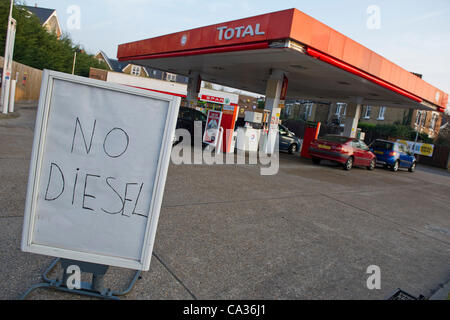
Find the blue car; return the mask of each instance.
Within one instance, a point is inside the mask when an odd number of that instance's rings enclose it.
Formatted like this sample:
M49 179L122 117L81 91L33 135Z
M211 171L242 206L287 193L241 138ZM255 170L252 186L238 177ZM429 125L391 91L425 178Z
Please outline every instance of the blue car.
M390 141L385 140L377 139L370 146L370 150L375 154L377 159L376 163L382 165L387 168L389 168L396 173L400 168L407 168L411 172L415 171L416 164L416 160L413 154L408 150L407 146L401 143Z

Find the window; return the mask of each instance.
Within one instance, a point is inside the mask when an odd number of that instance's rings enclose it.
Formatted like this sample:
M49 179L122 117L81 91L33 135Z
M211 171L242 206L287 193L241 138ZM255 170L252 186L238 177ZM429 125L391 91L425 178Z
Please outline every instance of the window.
M279 126L279 131L280 135L285 135L287 134L287 130L284 126L280 125Z
M366 106L365 114L364 115L364 119L370 119L371 111L371 106Z
M359 140L354 140L351 142L351 146L354 148L355 148L359 149L360 147L360 145Z
M336 109L335 115L339 117L341 113L342 108L342 104L338 103Z
M372 145L373 148L375 149L379 149L391 151L393 148L393 143L385 141L380 140L376 140Z
M287 105L285 109L285 112L286 116L290 116L291 114L291 107L292 107L291 105Z
M433 112L432 117L430 124L430 129L434 130L435 128L438 117L438 116L435 112L434 114Z
M404 153L408 153L408 149L407 148L404 144L398 144L398 148L400 152Z
M359 141L360 149L365 150L363 151L368 151L369 149L369 148L363 141Z
M346 110L346 108L347 104L343 103L336 103L336 109L335 116L339 119L341 119L342 116L345 116Z
M348 142L349 138L341 136L333 135L326 135L325 137L321 138L321 140L343 144Z
M133 65L132 66L131 74L134 75L139 76L141 73L141 66L137 66Z
M426 121L427 115L428 114L424 111L421 112L422 114L420 125L422 127L424 126Z
M168 73L166 73L166 80L168 81L175 82L176 80L176 74Z
M305 110L305 120L307 120L311 117L312 111L313 103L308 103L306 104L305 105L306 109Z
M386 109L386 107L380 107L379 112L378 119L376 120L384 120L385 113Z
M420 126L421 125L422 117L422 111L418 110L416 114L415 124L416 126Z

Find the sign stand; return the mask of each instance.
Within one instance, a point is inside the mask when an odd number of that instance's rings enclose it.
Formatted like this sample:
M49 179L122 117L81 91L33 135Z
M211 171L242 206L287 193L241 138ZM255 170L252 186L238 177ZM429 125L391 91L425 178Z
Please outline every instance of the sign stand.
M33 291L39 288L47 288L65 292L88 296L103 299L116 300L120 300L119 296L127 295L132 290L138 279L141 279L141 270L136 271L127 288L123 291L118 292L104 287L104 277L110 266L59 258L56 258L49 266L42 275L42 278L44 282L33 285L19 298L23 300ZM68 266L76 265L80 268L81 272L92 274L92 282L81 282L80 289L69 289L67 286L67 278L71 275L66 272ZM56 266L59 261L63 269L63 276L62 280L58 279L50 279L49 275Z
M215 150L216 154L220 154L222 149L223 139L223 131L224 131L223 127L220 127L219 129L219 133L217 143L215 146L211 144L210 144L205 147L205 151L206 150L210 151Z

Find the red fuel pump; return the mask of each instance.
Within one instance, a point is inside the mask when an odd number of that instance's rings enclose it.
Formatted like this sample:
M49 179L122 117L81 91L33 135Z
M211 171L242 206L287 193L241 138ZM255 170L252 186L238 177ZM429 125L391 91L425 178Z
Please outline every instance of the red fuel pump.
M307 122L305 129L302 147L301 152L301 157L311 159L311 157L308 151L308 149L312 141L318 138L319 133L321 124L320 122L314 123L316 122Z
M227 153L235 151L231 150L235 125L239 110L239 106L228 105L224 105L222 109L222 116L221 127L223 128L222 145L222 152Z

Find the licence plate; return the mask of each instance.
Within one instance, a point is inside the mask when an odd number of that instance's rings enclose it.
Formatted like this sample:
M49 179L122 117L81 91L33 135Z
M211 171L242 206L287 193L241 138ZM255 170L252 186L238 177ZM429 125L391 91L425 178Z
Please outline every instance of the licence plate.
M374 151L374 153L382 155L384 155L384 152L380 151Z
M330 150L332 148L330 146L324 145L318 145L319 148L324 149Z

